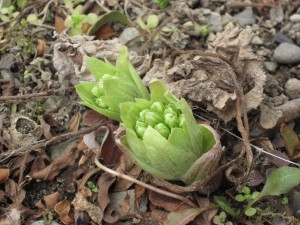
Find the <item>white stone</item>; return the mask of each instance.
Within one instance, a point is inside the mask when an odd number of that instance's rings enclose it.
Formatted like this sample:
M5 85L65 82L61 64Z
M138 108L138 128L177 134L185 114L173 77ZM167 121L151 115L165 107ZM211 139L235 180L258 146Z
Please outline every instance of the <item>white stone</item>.
M291 15L289 19L290 19L291 22L295 22L296 23L300 22L300 14L294 14L292 15Z

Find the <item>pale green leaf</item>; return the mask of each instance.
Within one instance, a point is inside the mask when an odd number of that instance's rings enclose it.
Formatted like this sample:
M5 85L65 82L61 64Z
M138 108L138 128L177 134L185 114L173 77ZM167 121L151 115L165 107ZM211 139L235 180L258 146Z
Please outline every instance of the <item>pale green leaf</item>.
M204 152L203 151L203 144L202 146L203 140L203 136L193 115L192 111L187 103L184 99L180 99L182 100L179 100L178 105L184 116L185 120L186 127L190 136L191 144L193 148L191 149L194 153L195 154L200 157Z
M147 149L147 158L151 161L152 167L165 172L165 174L172 174L174 178L172 179L177 179L181 180L183 176L189 168L191 163L197 159L191 152L187 152L183 149L179 148L175 145L173 145L161 135L154 129L151 127L149 125L144 134L143 143ZM168 178L160 177L166 179Z
M225 197L221 196L214 196L213 198L214 200L219 206L221 208L227 213L233 217L237 217L238 213L234 211L231 204L227 201Z
M97 80L101 79L101 77L105 74L115 75L115 74L117 71L117 69L107 61L105 62L93 57L88 57L86 61L87 65L87 67L91 73L96 79Z
M267 179L262 191L257 195L255 199L248 204L247 208L257 201L266 196L273 195L271 196L276 196L287 193L293 188L299 184L300 182L300 169L298 168L291 167L285 166L286 167L281 167L273 171L269 177Z

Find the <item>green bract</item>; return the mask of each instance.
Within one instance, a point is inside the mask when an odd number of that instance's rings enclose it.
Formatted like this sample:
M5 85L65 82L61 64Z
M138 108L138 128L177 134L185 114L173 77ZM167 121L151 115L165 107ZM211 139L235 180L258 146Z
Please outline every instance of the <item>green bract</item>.
M123 45L120 49L120 54L115 67L106 60L102 61L91 57L87 58L87 66L90 71L97 81L93 82L82 82L75 87L78 94L83 101L80 103L114 120L120 121L120 113L119 104L130 101L135 101L135 98L140 98L149 99L149 94L146 88L143 84L139 76L130 62L128 58L127 48Z
M210 126L198 125L187 102L183 99L179 100L169 91L164 83L160 81L155 81L150 84L151 100L141 99L136 99L136 102L127 102L120 105L122 125L126 128L126 135L122 137L122 143L129 152L132 158L142 169L159 178L170 180L180 180L188 184L202 180L217 167L221 154L220 143L216 134Z

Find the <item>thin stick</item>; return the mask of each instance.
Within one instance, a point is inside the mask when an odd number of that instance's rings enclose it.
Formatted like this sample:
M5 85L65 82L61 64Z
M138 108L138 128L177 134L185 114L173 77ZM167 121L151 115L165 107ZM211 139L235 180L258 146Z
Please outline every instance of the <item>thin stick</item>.
M106 132L102 140L102 142L99 150L97 151L96 156L94 161L97 166L104 171L114 176L127 180L143 187L150 190L169 197L180 200L181 201L194 208L198 207L192 202L188 199L180 195L175 194L158 188L145 183L136 179L132 177L115 171L107 167L100 163L98 159L101 153L101 151L106 139L107 139L109 133L109 129L107 127L103 127L106 131Z
M47 97L56 93L62 92L62 90L52 89L49 90L45 92L35 93L22 95L8 96L0 96L0 101L11 101L26 100L32 100L36 98L45 97Z

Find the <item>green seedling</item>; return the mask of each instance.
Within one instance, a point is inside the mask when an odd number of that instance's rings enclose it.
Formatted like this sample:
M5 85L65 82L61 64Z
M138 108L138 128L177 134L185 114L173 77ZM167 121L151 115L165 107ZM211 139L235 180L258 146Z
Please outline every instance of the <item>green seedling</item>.
M1 8L0 13L0 18L2 22L8 22L10 21L19 15L19 13L16 9L14 5L12 5L5 7Z
M40 19L38 19L38 17L34 14L30 14L26 17L28 18L26 19L28 23L35 25L40 25L44 22Z
M222 212L218 215L214 216L213 220L214 224L219 225L233 225L233 223L229 221L226 222L226 218L227 216L225 212Z
M194 23L194 30L199 33L202 37L204 37L208 36L211 31L212 33L212 29L210 28L206 25L200 25L196 23Z
M151 0L155 3L158 4L161 9L162 7L162 9L167 7L169 3L168 0Z
M137 22L138 24L142 29L150 31L151 30L157 27L159 22L158 16L157 16L153 14L152 14L147 17L147 20L146 25L142 19L142 18L140 15L137 19Z
M98 192L98 188L97 187L93 182L89 181L87 184L89 189L93 192L96 193Z
M92 13L90 13L87 15L76 13L78 14L74 14L70 17L65 20L65 26L69 28L69 32L68 32L71 36L83 34L83 26L84 24L88 24L91 26L96 23L97 19L98 18L96 14Z

